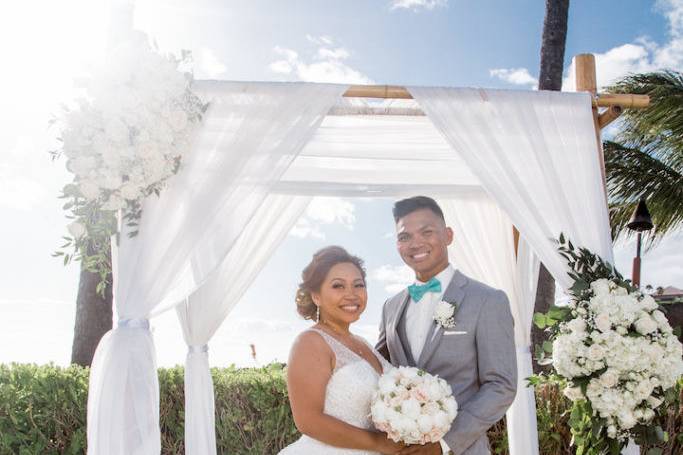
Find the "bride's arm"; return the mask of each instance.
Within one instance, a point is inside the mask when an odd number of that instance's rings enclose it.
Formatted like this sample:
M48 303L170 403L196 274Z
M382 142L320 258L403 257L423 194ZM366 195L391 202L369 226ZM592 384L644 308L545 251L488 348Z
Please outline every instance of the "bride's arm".
M291 350L287 373L287 384L290 402L296 427L300 432L329 445L338 447L376 451L387 454L397 453L403 446L389 440L384 433L373 432L353 426L331 416L324 414L325 390L334 368L334 355L325 341L318 335L312 332L305 332L298 337Z

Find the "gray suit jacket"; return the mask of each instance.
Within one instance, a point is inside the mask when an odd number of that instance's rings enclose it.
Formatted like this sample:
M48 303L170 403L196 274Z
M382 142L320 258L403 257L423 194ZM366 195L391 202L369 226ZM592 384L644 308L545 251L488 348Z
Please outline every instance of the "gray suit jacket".
M425 345L418 359L413 359L405 335L405 309L410 299L407 289L392 297L384 304L377 348L393 365L415 366L444 379L450 384L458 404L458 414L444 439L455 455L489 455L489 447L486 431L503 416L515 397L517 386L517 369L512 317L506 293L469 278L456 270L452 280L444 292L443 300L457 304L455 318L456 324L453 329L446 329L434 323L428 333Z

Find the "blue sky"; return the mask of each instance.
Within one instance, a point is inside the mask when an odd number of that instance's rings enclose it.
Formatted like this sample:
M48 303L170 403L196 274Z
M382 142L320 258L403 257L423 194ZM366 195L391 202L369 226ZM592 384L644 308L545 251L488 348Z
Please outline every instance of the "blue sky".
M532 89L536 84L544 9L543 1L385 0L355 1L167 1L137 1L135 26L153 37L162 51L192 50L195 77L232 80L299 80L331 82L490 87ZM53 147L55 132L46 128L48 118L77 93L79 79L102 54L107 6L99 1L67 0L56 4L47 0L23 2L0 8L0 48L12 71L5 71L0 89L5 105L0 138L0 284L0 361L24 361L68 363L78 280L78 265L64 267L49 255L58 245L66 223L56 195L68 178L63 162L51 163L45 151ZM306 325L295 316L293 297L299 273L314 251L328 244L340 244L365 258L369 275L370 302L357 330L370 339L374 338L381 304L408 277L392 244L391 200L334 199L314 204L275 254L211 343L211 363L249 365L248 344L257 343L258 361L285 360L293 336ZM572 56L584 52L596 53L600 85L631 71L683 67L683 1L575 1L571 3L565 68L569 68ZM678 232L644 257L643 282L683 287L683 234ZM160 365L182 363L185 349L173 311L153 320ZM634 244L628 243L616 247L617 266L628 275Z

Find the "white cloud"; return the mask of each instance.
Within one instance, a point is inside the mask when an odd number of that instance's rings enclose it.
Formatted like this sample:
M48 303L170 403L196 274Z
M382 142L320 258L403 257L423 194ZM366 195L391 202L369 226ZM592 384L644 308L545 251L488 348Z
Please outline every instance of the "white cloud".
M370 278L381 283L386 291L393 294L400 291L413 282L415 278L414 273L408 266L404 265L399 266L387 265L382 265L370 273Z
M318 57L322 59L341 60L348 58L350 54L346 49L342 48L331 49L325 48L318 48Z
M342 62L337 60L319 62L308 64L302 64L297 65L297 74L302 81L312 82L335 83L362 84L373 84L373 81L360 72L348 66Z
M639 37L632 42L623 44L610 49L603 53L595 53L598 88L608 86L616 80L630 73L639 73L664 69L680 69L683 65L683 0L659 0L656 4L656 10L662 13L668 21L668 41L662 44L657 43L647 36ZM495 77L510 83L520 85L537 85L537 81L526 68L502 68L489 70L490 77ZM563 90L575 90L575 69L573 61L566 72L563 82Z
M683 288L683 262L680 257L683 250L683 230L665 236L657 246L649 250L643 251L641 267L642 286L649 284L655 287L660 286L665 287L671 285L676 287ZM625 240L621 240L616 243L614 248L615 262L616 267L624 277L630 278L632 273L632 263L636 250L636 241L634 237Z
M306 37L308 41L314 44L319 45L325 45L329 46L333 45L333 39L330 37L326 35L321 36L317 37L307 34Z
M532 76L526 68L511 68L509 69L503 68L493 69L489 70L490 76L497 78L509 83L517 85L526 85L537 86L538 80Z
M310 238L325 239L325 235L321 228L325 225L330 225L334 224L342 226L352 231L356 220L355 217L355 207L353 203L338 197L316 197L311 202L305 213L297 222L290 232L291 236L302 238Z
M40 137L41 130L45 130L44 125L43 128L35 127L36 137L18 136L5 154L0 154L0 208L7 208L15 210L30 211L40 206L44 207L52 205L57 206L61 205L57 199L59 189L65 182L66 173L63 160L52 163L47 152L50 142L47 134L43 133L44 137Z
M293 62L298 60L298 54L297 52L290 49L284 48L279 46L275 46L274 49L275 52L285 58L288 62Z
M292 65L286 60L279 60L269 64L269 69L275 73L284 74L290 74L293 69Z
M18 174L0 163L0 206L16 210L27 211L31 210L49 198L49 194L43 185L36 181Z
M269 64L269 69L274 73L286 75L291 75L296 79L309 82L342 83L355 84L372 84L373 80L344 62L352 55L345 47L333 47L334 42L328 36L315 37L307 35L308 41L319 46L311 61L307 61L298 55L299 53L291 49L275 45L274 50L281 58Z
M596 59L597 81L598 87L604 87L611 84L617 79L631 73L637 73L667 69L679 70L683 65L683 0L661 0L656 3L656 10L662 13L668 21L668 41L663 44L656 43L648 37L639 37L632 42L615 47L603 53L594 54ZM563 82L563 90L575 90L574 66L573 61Z
M223 74L225 74L227 67L219 60L214 51L208 48L201 48L201 49L197 58L197 76L202 78L205 77L209 79L214 79Z
M411 9L414 11L418 11L424 9L428 10L432 10L438 7L444 7L448 5L448 0L391 0L391 10L400 9Z

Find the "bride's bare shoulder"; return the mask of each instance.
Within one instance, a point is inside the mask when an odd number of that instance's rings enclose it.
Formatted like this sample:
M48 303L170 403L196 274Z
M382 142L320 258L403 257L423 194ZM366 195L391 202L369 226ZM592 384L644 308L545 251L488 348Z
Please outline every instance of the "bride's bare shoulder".
M313 352L327 353L331 354L332 350L321 334L316 331L311 329L307 329L299 334L294 341L292 348L292 353L301 352L309 354Z

